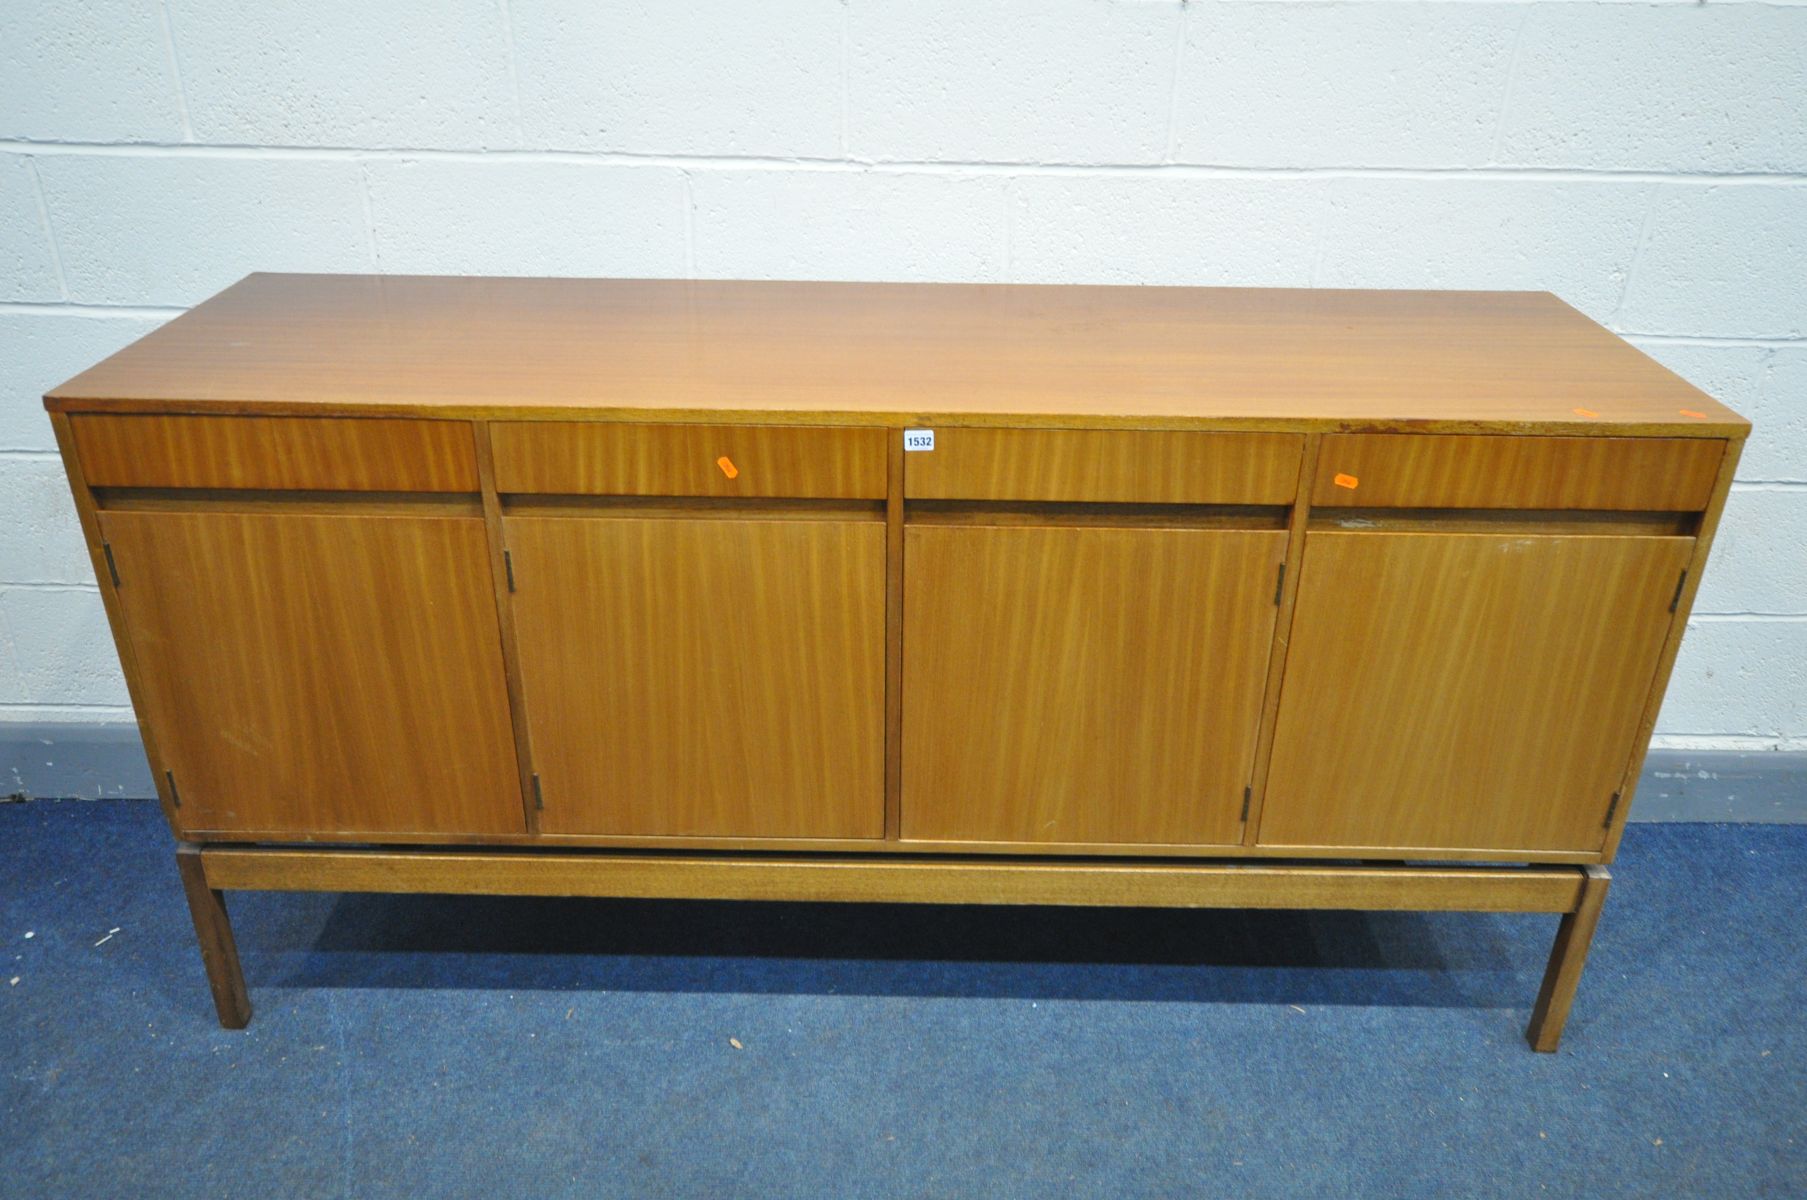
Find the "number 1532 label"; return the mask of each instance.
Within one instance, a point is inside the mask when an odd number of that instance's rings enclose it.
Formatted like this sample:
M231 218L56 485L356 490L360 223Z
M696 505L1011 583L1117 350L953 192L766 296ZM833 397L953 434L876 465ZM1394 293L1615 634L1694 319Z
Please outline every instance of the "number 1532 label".
M905 429L904 434L904 450L909 451L933 451L935 447L935 431L931 429Z

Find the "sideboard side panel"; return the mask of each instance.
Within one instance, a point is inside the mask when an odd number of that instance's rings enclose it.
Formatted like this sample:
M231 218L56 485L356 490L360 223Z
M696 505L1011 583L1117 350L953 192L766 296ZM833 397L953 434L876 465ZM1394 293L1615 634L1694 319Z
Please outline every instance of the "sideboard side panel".
M1628 763L1620 787L1622 800L1611 821L1603 851L1603 861L1610 862L1614 858L1627 821L1636 788L1674 666L1735 474L1744 443L1741 438L1723 442L1724 449L1709 502L1701 519L1686 577L1674 598L1671 623L1646 700Z

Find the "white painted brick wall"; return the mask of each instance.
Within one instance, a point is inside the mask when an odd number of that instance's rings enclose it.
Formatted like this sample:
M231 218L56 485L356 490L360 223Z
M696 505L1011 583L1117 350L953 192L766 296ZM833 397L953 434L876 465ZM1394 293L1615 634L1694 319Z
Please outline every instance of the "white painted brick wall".
M1189 18L1175 98L1174 153L1179 161L1266 167L1314 167L1329 164L1412 167L1444 167L1487 163L1495 150L1498 104L1505 93L1523 10L1515 5L1406 4L1204 4Z
M1309 286L1327 206L1328 182L1312 178L1174 177L1136 174L1029 175L1012 183L1010 278L1018 281L1175 285Z
M54 434L42 405L33 401L54 382L70 377L163 324L161 317L122 316L108 311L57 306L42 312L0 312L0 455L10 452L55 453ZM0 469L10 473L10 462Z
M194 305L242 276L249 260L273 270L369 271L375 264L360 165L352 161L283 157L186 157L112 153L44 155L33 160L39 173L69 300L90 305Z
M107 721L131 721L129 699L111 647L111 638L100 596L92 587L79 588L0 585L0 679L6 680L6 704L0 714L12 719L63 720L88 716ZM96 642L105 650L96 652Z
M678 3L610 4L509 0L514 76L519 83L519 146L652 155L835 157L842 151L844 10L837 0L688 0Z
M1007 248L1004 181L997 177L873 172L811 172L759 170L697 172L692 179L697 274L714 277L979 281L1003 278Z
M1807 746L1807 235L1807 5L1757 2L1273 3L1260 0L676 0L667 4L541 0L281 0L249 5L217 0L44 0L0 6L0 721L130 718L38 397L48 387L253 269L1551 289L1757 421L1658 735L1677 747Z
M1096 0L918 0L907 3L880 0L847 5L847 134L849 151L866 159L965 162L1153 163L1161 159L1166 148L1175 48L1181 16L1179 5L1143 2L1101 3Z
M1501 181L1442 177L1434 179L1351 179L1332 184L1333 207L1323 232L1316 285L1343 287L1540 289L1558 277L1563 298L1598 321L1610 320L1637 254L1640 214L1649 201L1649 187L1636 183L1533 179Z
M49 244L34 166L30 160L13 157L0 160L0 302L50 300L60 299L54 255Z
M1807 162L1807 119L1803 118L1801 91L1807 76L1807 25L1800 12L1766 4L1710 4L1695 8L1644 9L1592 4L1539 4L1526 7L1511 94L1500 129L1497 155L1500 162L1602 169L1639 168L1660 171L1801 171Z
M1641 332L1794 338L1807 338L1807 188L1797 179L1786 183L1721 183L1717 186L1663 185L1647 213L1647 229L1637 270L1629 281L1619 316L1623 327ZM1807 124L1807 99L1802 99L1799 119ZM1807 73L1803 74L1800 96L1807 97Z
M502 170L482 161L384 160L365 165L376 254L386 272L674 277L686 274L685 179L677 169L588 163L523 161ZM611 236L572 236L603 221L615 231Z
M201 0L168 0L167 6L178 40L182 87L194 140L227 145L489 147L513 144L518 127L512 111L507 42L500 9L495 3L435 3L431 0L263 0L247 4Z
M136 0L86 0L82 3L8 2L0 10L0 136L50 140L174 140L182 137L181 102L174 74L166 24L160 5Z

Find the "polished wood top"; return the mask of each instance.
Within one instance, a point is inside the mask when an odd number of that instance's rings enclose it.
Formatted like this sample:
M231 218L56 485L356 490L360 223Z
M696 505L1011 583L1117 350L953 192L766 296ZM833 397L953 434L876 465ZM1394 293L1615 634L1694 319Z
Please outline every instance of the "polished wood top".
M576 419L735 420L786 423L921 423L1202 428L1442 430L1744 436L1746 421L1548 293L300 275L255 274L51 392L46 407L75 411L170 411Z

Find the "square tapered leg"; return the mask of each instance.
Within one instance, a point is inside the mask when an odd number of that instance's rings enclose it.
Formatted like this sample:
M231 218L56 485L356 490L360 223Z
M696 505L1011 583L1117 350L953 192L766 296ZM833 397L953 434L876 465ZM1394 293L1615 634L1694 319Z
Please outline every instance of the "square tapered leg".
M233 1029L243 1029L250 1021L251 1009L222 892L208 887L199 846L181 844L176 853L177 864L190 909L201 953L221 1025Z
M1556 1052L1574 999L1610 882L1610 874L1603 866L1583 867L1584 883L1580 899L1575 910L1562 916L1544 978L1527 1033L1527 1039L1534 1050L1547 1053Z

